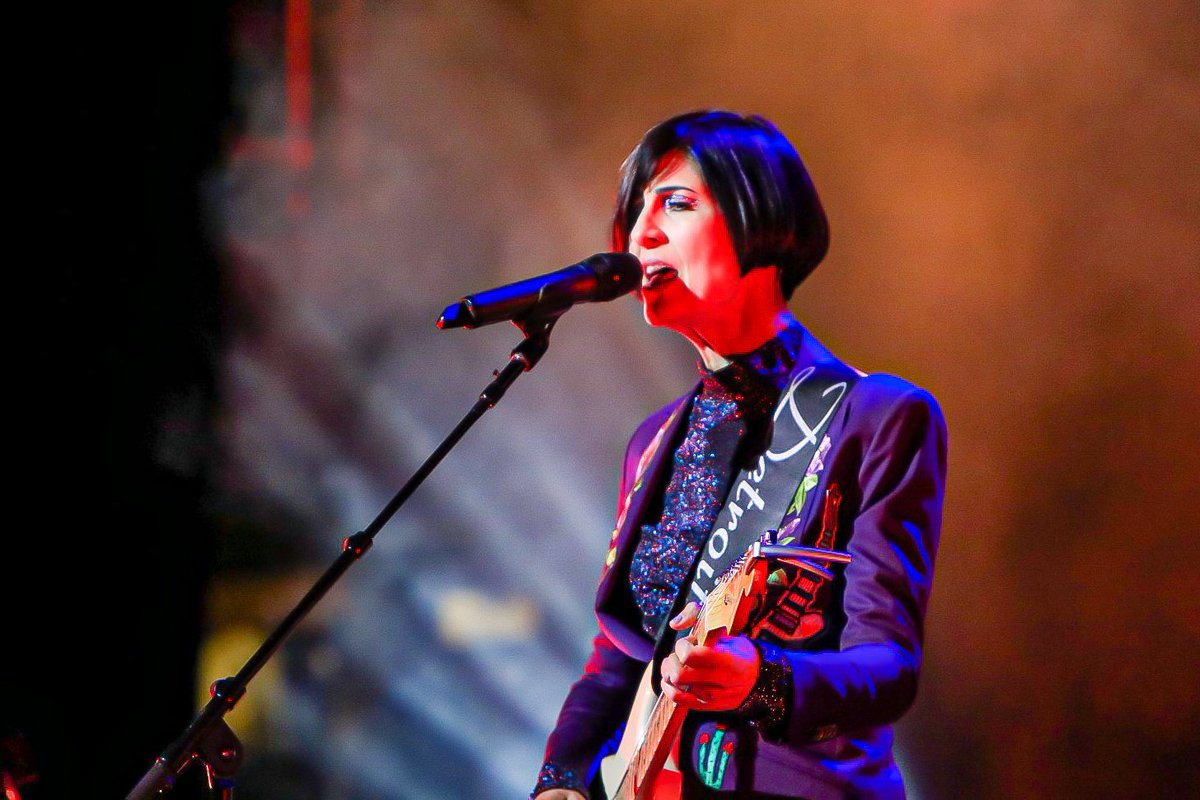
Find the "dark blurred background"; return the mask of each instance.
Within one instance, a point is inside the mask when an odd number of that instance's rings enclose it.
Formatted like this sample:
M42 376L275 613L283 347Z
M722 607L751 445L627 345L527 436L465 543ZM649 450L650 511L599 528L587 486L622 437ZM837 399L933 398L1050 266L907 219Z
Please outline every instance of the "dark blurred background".
M438 333L438 311L461 294L567 265L603 248L617 165L648 126L681 110L717 106L767 115L783 128L808 162L833 223L831 254L791 302L796 315L839 354L864 370L899 372L941 399L951 430L951 475L921 695L900 727L898 753L913 797L1184 797L1200 793L1200 570L1197 432L1200 412L1200 11L1192 0L941 2L843 7L788 3L495 0L432 2L232 0L38 11L32 76L14 76L16 218L10 339L14 488L4 550L0 758L39 779L22 787L26 798L122 796L192 716L212 679L233 673L339 549L341 537L365 525L464 411L519 338L512 327ZM229 720L248 746L240 793L246 799L521 797L537 773L544 737L588 649L591 593L611 528L619 456L637 419L690 386L695 358L683 341L645 327L630 299L572 311L556 329L550 353L468 436L255 683ZM175 795L200 796L194 775Z

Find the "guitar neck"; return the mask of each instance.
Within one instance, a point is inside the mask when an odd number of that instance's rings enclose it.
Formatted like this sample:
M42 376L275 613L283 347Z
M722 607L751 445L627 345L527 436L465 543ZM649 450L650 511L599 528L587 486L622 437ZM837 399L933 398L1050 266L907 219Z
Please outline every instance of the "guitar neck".
M688 710L660 694L653 708L644 737L634 754L625 775L612 800L645 800L653 796L654 784L664 765Z

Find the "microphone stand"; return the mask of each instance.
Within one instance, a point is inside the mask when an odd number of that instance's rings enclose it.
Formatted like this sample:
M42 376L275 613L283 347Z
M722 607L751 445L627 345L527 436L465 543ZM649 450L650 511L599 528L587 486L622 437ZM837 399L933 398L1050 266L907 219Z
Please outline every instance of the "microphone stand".
M548 349L550 332L563 310L556 313L513 321L524 335L523 341L511 351L507 365L493 373L494 379L483 391L474 405L367 527L345 539L340 554L235 676L218 680L210 688L211 699L192 721L180 737L164 751L127 796L126 800L145 800L170 789L179 775L196 759L204 764L213 797L232 800L235 774L244 756L242 745L223 718L244 696L248 684L301 621L350 567L370 548L376 535L481 416L498 402L521 373L531 371Z

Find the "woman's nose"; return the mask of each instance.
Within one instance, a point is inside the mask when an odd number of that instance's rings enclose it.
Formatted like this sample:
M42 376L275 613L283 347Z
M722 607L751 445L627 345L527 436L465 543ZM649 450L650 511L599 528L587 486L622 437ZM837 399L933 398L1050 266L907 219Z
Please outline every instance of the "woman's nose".
M651 248L659 246L665 243L666 237L653 219L652 209L643 209L630 232L630 242L644 248Z

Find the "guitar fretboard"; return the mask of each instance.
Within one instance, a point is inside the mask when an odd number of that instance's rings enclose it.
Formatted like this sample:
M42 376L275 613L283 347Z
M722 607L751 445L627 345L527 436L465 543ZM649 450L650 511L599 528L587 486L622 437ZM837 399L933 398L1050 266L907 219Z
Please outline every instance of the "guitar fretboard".
M613 800L642 800L650 795L644 791L647 775L657 775L664 763L686 711L661 694L653 707L647 726L645 735L631 760L629 768Z

